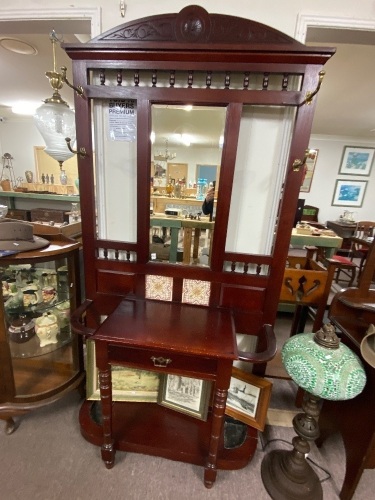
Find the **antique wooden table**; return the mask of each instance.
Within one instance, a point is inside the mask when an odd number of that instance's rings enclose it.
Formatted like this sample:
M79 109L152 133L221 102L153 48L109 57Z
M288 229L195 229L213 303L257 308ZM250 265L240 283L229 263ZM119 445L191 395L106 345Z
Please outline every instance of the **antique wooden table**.
M318 235L320 236L301 234L297 234L296 228L293 228L290 243L297 246L313 246L325 248L325 258L331 258L334 254L336 249L341 248L343 240L340 236L332 236Z
M214 222L210 222L208 218L198 219L193 219L182 217L178 217L166 216L162 214L155 214L150 217L150 223L151 227L169 228L171 237L169 262L173 263L177 263L178 236L179 230L183 228L183 264L191 264L191 258L196 259L198 258L200 236L202 230L210 231L212 240L212 232L214 228ZM209 245L211 247L211 241Z
M101 423L94 422L91 405L93 401L87 401L83 404L80 417L82 433L89 441L101 446L102 458L108 469L114 466L115 450L134 451L197 464L205 466L204 481L206 487L211 487L216 479L217 468L239 468L238 464L231 467L230 460L226 464L222 442L225 404L232 371L232 363L238 356L231 310L151 300L129 300L125 299L102 324L91 338L95 342L101 401ZM111 368L112 364L208 380L214 382L212 410L206 422L169 409L155 403L112 403Z
M351 224L352 223L347 223L336 221L327 221L326 224L327 227L332 230L339 236L344 239L343 240L342 248L350 249L351 245L351 241L350 239L354 234L357 225L355 222Z

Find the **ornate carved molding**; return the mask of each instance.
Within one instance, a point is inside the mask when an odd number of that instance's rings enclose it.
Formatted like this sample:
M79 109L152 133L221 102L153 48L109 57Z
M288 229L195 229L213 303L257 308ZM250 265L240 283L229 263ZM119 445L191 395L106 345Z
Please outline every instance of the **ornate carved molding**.
M93 42L121 41L127 41L198 43L226 43L232 45L245 43L258 45L263 44L286 45L300 47L299 42L279 31L257 22L242 18L218 14L210 14L201 7L195 5L186 7L176 14L169 14L154 16L127 23L108 31L94 39Z

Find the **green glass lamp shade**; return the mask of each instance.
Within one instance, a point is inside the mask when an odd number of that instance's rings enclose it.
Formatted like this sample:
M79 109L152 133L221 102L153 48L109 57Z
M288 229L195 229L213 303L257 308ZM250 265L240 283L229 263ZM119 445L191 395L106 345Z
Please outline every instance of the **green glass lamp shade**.
M317 343L315 338L316 334L312 333L296 334L285 342L281 352L282 361L287 372L297 385L312 394L327 400L347 400L355 397L362 392L366 382L366 375L361 361L347 346L338 341L338 348L328 348Z

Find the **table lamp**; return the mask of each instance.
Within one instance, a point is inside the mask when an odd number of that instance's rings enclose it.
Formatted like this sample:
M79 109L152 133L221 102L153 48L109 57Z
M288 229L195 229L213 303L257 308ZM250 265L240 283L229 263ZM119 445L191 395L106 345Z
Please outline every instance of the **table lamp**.
M318 419L320 411L320 399L337 400L347 400L355 397L362 392L366 382L366 375L360 359L345 345L340 342L337 336L333 325L327 324L315 333L297 334L286 341L281 352L282 361L288 374L298 385L306 391L306 396L302 405L304 412L296 415L293 420L293 427L297 435L292 439L293 450L273 450L263 458L261 469L262 482L270 496L276 500L282 500L305 499L318 500L323 498L322 486L317 475L308 463L306 457L310 450L309 442L318 438L319 434Z

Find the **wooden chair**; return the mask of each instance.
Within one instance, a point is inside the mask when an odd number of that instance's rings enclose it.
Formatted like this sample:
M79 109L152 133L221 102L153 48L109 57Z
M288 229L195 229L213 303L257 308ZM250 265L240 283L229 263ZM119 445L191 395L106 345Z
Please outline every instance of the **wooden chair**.
M304 207L302 211L302 221L309 221L318 222L318 218L319 208L314 206L308 205L304 205Z
M358 269L358 280L362 272L363 267L367 257L369 247L375 232L375 222L369 221L359 221L353 235L350 239L351 243L350 249L346 251L342 250L338 251L338 254L333 257L339 262L336 273L335 279L336 283L340 278L340 274L343 273L349 277L349 282L348 287L352 286ZM359 264L357 265L352 259L359 259ZM346 255L341 255L345 252Z
M329 295L337 264L334 259L326 259L316 246L304 246L305 256L298 256L288 255L280 296L280 302L292 304L296 305L293 323L291 329L291 335L303 332L307 317L308 310L311 306L317 310L314 317L313 331L317 331L323 325L323 318L327 307Z

